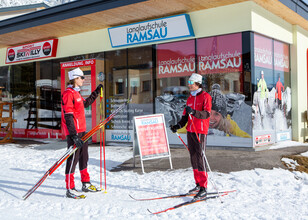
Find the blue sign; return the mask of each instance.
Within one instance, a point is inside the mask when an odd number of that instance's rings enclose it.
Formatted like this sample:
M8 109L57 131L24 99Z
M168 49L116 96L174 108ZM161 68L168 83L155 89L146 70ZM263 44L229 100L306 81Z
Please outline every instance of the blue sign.
M108 28L108 30L112 47L116 47L132 45L159 41L166 40L175 39L173 38L193 37L194 34L189 15L187 14L182 15L172 16L170 17L152 20L138 23L121 26L120 27Z

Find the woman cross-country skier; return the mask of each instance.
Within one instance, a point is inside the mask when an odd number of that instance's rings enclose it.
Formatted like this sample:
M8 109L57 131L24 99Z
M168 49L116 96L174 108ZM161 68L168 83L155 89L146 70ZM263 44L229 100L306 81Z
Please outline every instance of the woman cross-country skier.
M91 94L87 99L83 98L80 93L80 88L83 84L84 80L84 73L79 67L68 72L69 82L67 88L62 95L62 127L66 136L67 140L67 146L68 148L74 144L78 148L76 152L68 158L66 164L65 172L66 190L67 188L66 196L69 198L73 198L77 199L81 198L85 198L86 196L76 190L75 185L74 178L74 174L77 163L79 162L79 169L81 177L82 187L82 192L94 192L101 191L101 189L91 184L89 174L87 170L88 160L88 142L84 142L80 139L86 134L86 129L85 108L91 105L95 100L100 92L102 85L100 84Z
M188 86L190 90L190 95L187 100L186 106L183 112L182 119L175 125L169 127L175 133L179 129L186 125L188 146L196 185L189 193L197 193L194 198L194 200L198 200L204 198L207 194L207 190L208 176L206 170L205 152L206 142L206 136L208 132L209 126L209 122L212 104L212 99L210 95L206 92L202 90L202 75L194 73L189 77ZM201 145L198 141L197 134L201 142ZM195 132L194 125L196 129Z

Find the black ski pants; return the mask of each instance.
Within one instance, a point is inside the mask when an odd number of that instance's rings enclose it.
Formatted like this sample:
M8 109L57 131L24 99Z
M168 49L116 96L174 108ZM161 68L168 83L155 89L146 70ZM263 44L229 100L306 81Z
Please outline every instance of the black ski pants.
M206 135L204 134L199 134L199 138L201 142L200 144L197 138L196 133L188 132L187 130L187 134L188 148L189 150L192 167L195 170L202 171L206 171L205 157L204 156L202 151L203 149L204 153L205 155L206 145Z
M89 157L88 150L88 142L89 141L85 142L83 146L80 148L73 154L67 159L66 163L65 174L75 173L75 169L78 162L79 162L79 169L80 171L86 169L87 167ZM68 136L67 137L67 146L68 148L74 144L73 140ZM86 132L81 132L83 133L78 133L78 135L80 138L84 136Z

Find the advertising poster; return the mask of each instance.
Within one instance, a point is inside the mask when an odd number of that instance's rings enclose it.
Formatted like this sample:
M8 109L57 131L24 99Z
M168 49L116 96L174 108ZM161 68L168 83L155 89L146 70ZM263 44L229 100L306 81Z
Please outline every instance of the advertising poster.
M7 48L6 57L6 64L31 60L46 58L51 57L55 57L57 51L58 39L53 39L49 40L43 41L12 47Z
M155 99L155 112L164 114L165 118L165 122L167 127L176 123L181 119L182 113L184 109L185 104L190 92L186 85L179 85L179 79L187 79L191 74L195 72L195 40L187 40L185 41L177 42L157 45L157 77L159 81L158 84L161 87L158 91L158 95ZM179 139L167 129L169 141L173 144L180 144Z
M245 95L240 93L240 77L243 68L242 61L242 35L240 34L233 34L213 37L197 39L197 58L199 73L203 75L203 87L213 98L213 106L210 121L209 134L207 138L208 145L215 146L230 146L251 147L252 143L252 135L251 106L245 103ZM173 85L179 78L164 78L158 75L157 77L163 80L169 79L169 86L161 89L161 95L156 97L156 111L165 115L167 126L174 125L181 119L186 102L190 94L187 84L187 80L194 71L189 71L182 75L185 80L185 85ZM166 56L165 60L169 59L167 50L185 55L187 60L193 60L188 57L193 57L195 50L194 44L189 45L188 41L184 41L182 45L178 45L179 42L167 44L164 45L165 50L159 51L160 55L157 63L163 59L160 58ZM182 145L180 139L168 129L169 135L169 144L175 144ZM186 129L185 127L177 131L186 143ZM179 58L175 56L171 61ZM176 46L177 50L172 48Z
M172 43L164 44L157 45L157 78L180 77L185 76L189 76L195 72L195 53L194 47L195 43L194 40L190 40L186 41Z
M207 144L213 146L232 146L251 147L252 127L251 120L246 120L251 118L251 106L245 103L245 95L240 93L241 84L240 77L243 69L242 52L242 33L235 33L237 34L232 34L199 39L197 40L198 62L199 73L204 75L204 88L207 88L207 92L212 96L212 108L210 118L209 130Z
M286 79L289 79L289 45L255 34L254 37L255 76L252 82L254 90L253 96L252 111L253 109L252 115L254 139L254 146L276 143L278 141L290 140L291 136L291 92L290 85L285 85Z
M105 125L106 131L106 141L119 142L133 142L133 117L148 114L153 114L153 109L152 104L143 104L129 103L126 107L117 114ZM127 102L127 98L122 98L115 96L109 96L106 100L106 118L111 114L124 103Z
M240 32L236 34L232 34L228 35L217 36L206 38L198 39L198 58L199 74L222 73L237 72L241 72L243 67L242 62L242 36Z
M156 115L152 115L140 116L134 117L134 119L139 148L141 155L143 158L156 156L161 155L169 155L169 147L165 129L164 118L162 114L158 114Z
M112 118L106 125L106 140L108 141L125 142L132 142L132 134L133 126L132 115L134 115L134 109L129 109L129 107L126 107ZM111 96L106 99L106 117L107 117L114 112L113 111L119 108L123 103L127 102L127 99L123 98L119 98L114 96Z

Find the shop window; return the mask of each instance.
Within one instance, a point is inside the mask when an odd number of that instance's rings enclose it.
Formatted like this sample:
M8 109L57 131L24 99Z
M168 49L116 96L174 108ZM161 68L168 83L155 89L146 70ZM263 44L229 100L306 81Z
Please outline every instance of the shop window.
M17 119L17 123L14 124L14 128L19 128L23 129L30 128L37 128L37 119L36 115L29 114L29 110L31 106L33 111L36 111L36 106L32 106L32 102L32 100L36 98L35 73L35 64L31 63L27 64L16 65L12 66L12 71L10 74L10 78L13 79L11 84L14 109L14 118ZM32 122L30 125L28 122L30 119Z
M145 92L152 90L151 89L151 81L149 80L145 81L143 81L142 84L142 91Z
M0 67L0 87L4 87L2 89L2 97L1 97L3 101L12 101L12 96L11 89L12 81L13 79L11 78L10 71L12 71L12 66L6 66L4 67Z
M254 77L252 78L252 82L254 90L253 99L253 130L256 141L254 143L256 148L261 144L265 144L261 141L262 137L266 137L267 144L285 140L291 140L291 99L290 76L290 72L289 45L266 37L258 34L253 34L254 50Z
M106 70L105 68L107 84L106 85L106 111L107 115L122 103L132 94L132 100L126 108L118 114L106 125L107 133L106 140L114 142L132 142L133 133L133 117L136 115L149 114L153 114L153 97L152 64L152 46L148 46L142 47L105 52Z
M197 39L197 43L198 73L204 76L203 87L212 97L212 110L209 127L208 142L209 145L218 145L217 141L212 142L212 137L220 136L224 146L232 145L233 137L242 138L242 140L236 143L244 146L250 143L250 139L252 134L251 121L246 119L251 118L251 106L245 102L245 95L243 91L243 52L242 48L243 42L242 37L242 33L231 34Z
M180 86L185 86L186 84L186 79L183 77L181 77L179 78L180 82Z
M116 87L115 90L116 90L115 94L118 95L122 95L124 93L123 82L117 82L115 83Z
M157 45L157 51L156 49L157 57L157 66L156 70L157 70L156 76L157 80L157 96L155 100L156 106L156 113L163 113L165 116L166 124L167 126L175 124L180 120L185 104L190 92L187 86L187 82L190 75L196 71L195 66L195 40L188 40L186 41L177 42L171 43L161 44Z

